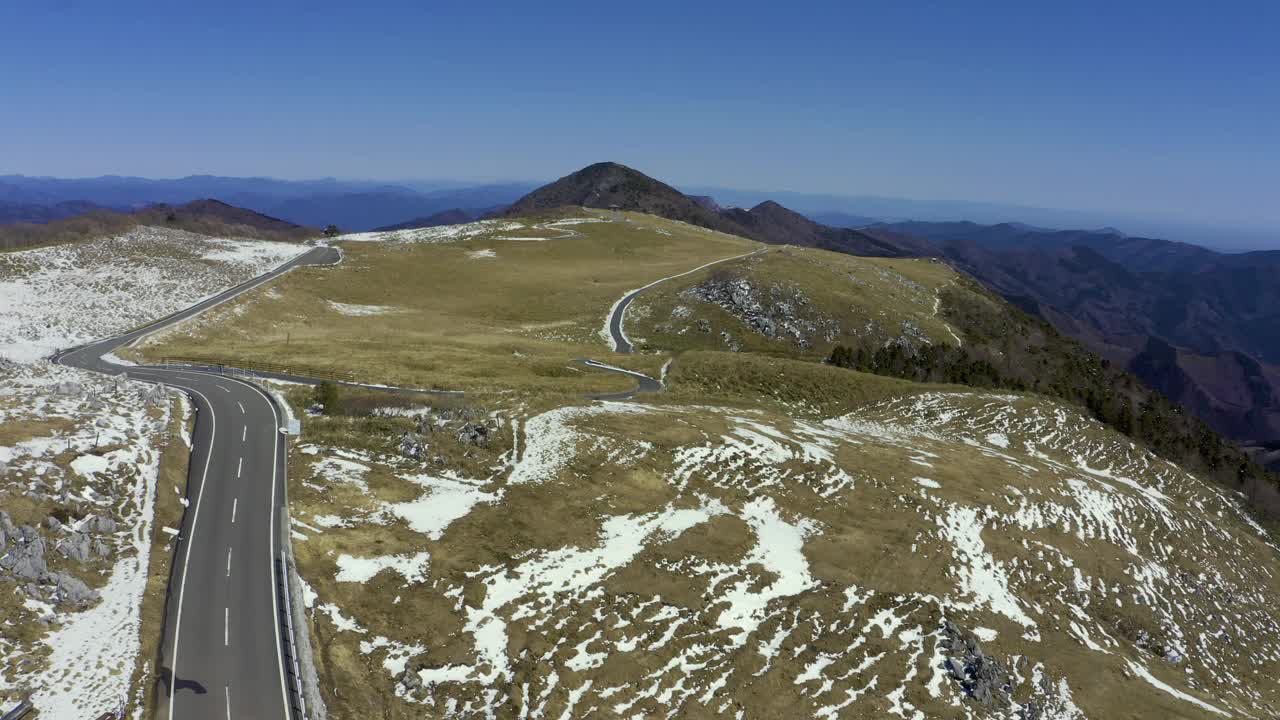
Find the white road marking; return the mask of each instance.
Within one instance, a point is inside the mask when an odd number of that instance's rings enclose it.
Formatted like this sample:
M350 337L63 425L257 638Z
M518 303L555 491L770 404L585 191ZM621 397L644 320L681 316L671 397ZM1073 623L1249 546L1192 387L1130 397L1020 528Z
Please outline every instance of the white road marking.
M217 386L225 392L230 393L231 391L227 388L224 386L220 384L216 384Z
M227 720L230 720L231 716L230 704L229 691L229 686L224 686L226 701L226 708Z
M281 441L277 438L273 445L272 473L269 512L270 516L268 532L268 580L271 593L274 618L279 618L278 594L275 590L275 573L274 569L276 533L275 527L278 456ZM277 648L276 655L279 673L282 705L287 718L289 714L289 704L283 655L283 645L281 639L279 622L272 622ZM275 404L267 394L256 386L248 383L242 383L265 399L272 411L275 427L279 427L279 416ZM284 481L287 485L287 467Z
M237 473L237 478L241 478L243 459L241 456L238 460Z
M238 497L233 498L233 504L231 520L232 524L235 524L237 506L238 504Z
M224 646L229 646L229 608L224 608Z
M242 403L238 401L237 400L237 405L238 405L242 414L245 413L245 409Z
M212 448L216 432L216 415L212 405L202 393L193 389L190 391L201 397L209 408L211 421L210 440L210 447L206 455L206 461L195 506L195 510L192 517L191 536L187 544L183 565L182 575L179 585L179 596L173 643L172 660L172 666L171 671L174 678L179 677L178 655L182 615L182 610L185 592L185 582L190 559L190 554L198 521L199 511L204 490L207 483L207 473L212 453ZM176 701L176 695L171 700L169 706L169 720L173 720Z
M231 570L232 547L229 547L228 550L227 559L226 576L230 578Z
M242 442L246 442L245 441L247 437L247 426L244 426L242 430Z

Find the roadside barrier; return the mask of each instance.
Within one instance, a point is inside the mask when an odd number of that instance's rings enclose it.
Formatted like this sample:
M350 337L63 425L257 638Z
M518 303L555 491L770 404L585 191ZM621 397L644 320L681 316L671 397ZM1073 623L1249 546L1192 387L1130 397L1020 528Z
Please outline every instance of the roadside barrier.
M333 368L319 368L303 364L289 363L271 363L236 359L233 364L224 359L210 356L200 357L176 356L162 358L161 365L167 366L207 368L222 374L235 375L252 375L266 373L297 376L347 383L356 384L356 377L354 373Z

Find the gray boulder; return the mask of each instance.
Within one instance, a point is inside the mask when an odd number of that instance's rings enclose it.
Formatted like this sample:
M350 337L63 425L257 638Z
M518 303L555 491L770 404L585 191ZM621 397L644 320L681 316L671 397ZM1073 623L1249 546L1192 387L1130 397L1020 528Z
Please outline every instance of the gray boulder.
M91 558L91 540L89 534L82 532L75 532L58 543L57 549L63 556L78 562L85 562Z
M406 690L411 691L418 690L423 687L423 682L417 672L407 667L399 679L400 683Z
M57 531L63 524L54 516L51 515L46 518L46 524L50 530Z
M0 560L0 568L11 573L17 578L25 580L37 580L43 577L48 571L47 565L44 558L45 546L43 539L38 536L29 541L20 541L11 546Z
M424 437L416 433L406 432L401 436L398 447L398 451L402 456L415 459L422 460L426 458L428 446Z
M110 556L112 553L112 546L100 538L94 539L94 552L97 556L105 558Z
M94 532L111 533L116 531L117 525L114 519L104 515L91 515L86 520L83 529L90 532Z
M162 384L156 384L147 391L144 396L144 400L148 406L157 407L161 407L168 403L168 392L166 387Z
M54 573L51 577L55 585L54 600L55 604L79 606L87 605L98 598L99 594L90 588L82 581L66 573Z
M458 433L457 437L460 442L471 445L482 446L488 444L490 431L486 425L468 422L464 424Z
M958 682L968 696L984 706L1009 707L1012 690L1012 678L1003 665L993 658L987 656L975 638L948 621L943 624L944 639L941 646L947 651L946 668L949 675Z

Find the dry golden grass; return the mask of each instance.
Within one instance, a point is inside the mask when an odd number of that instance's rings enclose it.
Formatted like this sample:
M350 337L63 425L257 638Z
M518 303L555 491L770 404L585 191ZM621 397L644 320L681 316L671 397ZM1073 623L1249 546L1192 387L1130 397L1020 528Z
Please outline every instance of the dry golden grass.
M190 450L182 438L184 422L178 401L171 403L171 418L164 444L156 449L161 453L157 482L148 573L141 606L141 646L130 684L131 689L129 713L140 712L143 718L154 717L157 705L158 679L156 672L159 661L167 593L173 557L172 536L162 531L164 527L177 528L181 526L183 510L176 488L185 488L188 477Z
M350 370L365 381L427 388L565 394L615 392L633 387L632 380L579 367L573 361L592 357L656 375L664 359L651 356L614 357L600 333L612 304L626 291L713 260L749 252L754 245L746 240L648 216L634 215L626 222L592 222L546 230L494 231L456 243L343 243L345 262L334 268L302 268L203 319L154 339L143 350L148 359L176 356L289 364L293 367ZM502 237L557 234L568 230L576 235L547 241L509 240ZM343 314L342 305L365 309L368 315ZM476 256L490 250L495 257Z
M938 313L938 293L956 278L953 269L929 259L894 259L859 257L809 248L770 248L766 253L710 268L653 288L637 299L629 314L628 331L638 348L674 351L693 349L728 349L730 341L739 350L811 358L825 358L835 344L874 345L905 336L937 343L957 343L956 337ZM725 308L695 298L690 289L710 280L746 279L766 307L785 301L797 319L814 324L815 330L800 329L808 347L802 347L794 336L784 330L771 338L753 329Z

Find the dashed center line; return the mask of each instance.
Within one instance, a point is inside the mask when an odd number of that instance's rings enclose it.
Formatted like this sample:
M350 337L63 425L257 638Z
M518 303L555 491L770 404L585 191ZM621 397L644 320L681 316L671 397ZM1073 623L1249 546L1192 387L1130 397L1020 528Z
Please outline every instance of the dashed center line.
M226 701L226 710L227 720L230 720L231 716L230 704L229 691L229 686L224 686Z
M229 646L229 608L224 608L224 646Z
M245 441L247 437L247 425L243 427L242 432L242 442L246 442Z
M241 478L243 459L241 456L238 460L237 471L237 478Z
M233 506L232 510L231 519L232 524L234 524L236 519L236 513L238 502L238 497L233 499Z
M231 391L227 388L226 387L221 385L222 384L216 384L216 386L223 390L225 392L230 393Z
M243 405L240 401L236 401L242 414L245 413L245 409Z
M227 561L226 568L226 576L230 578L231 570L232 547L228 547Z

